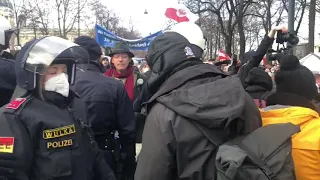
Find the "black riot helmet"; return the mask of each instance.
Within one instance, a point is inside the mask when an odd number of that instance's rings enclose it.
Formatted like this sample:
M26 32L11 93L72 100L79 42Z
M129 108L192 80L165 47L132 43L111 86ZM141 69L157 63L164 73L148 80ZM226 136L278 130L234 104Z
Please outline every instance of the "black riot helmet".
M29 42L23 47L19 53L16 58L15 67L17 83L20 87L26 90L30 91L35 89L40 80L39 77L45 74L48 67L52 64L66 64L69 84L72 85L75 79L76 65L76 55L79 50L77 49L82 49L80 46L68 40L53 36L49 36L37 40L33 40Z

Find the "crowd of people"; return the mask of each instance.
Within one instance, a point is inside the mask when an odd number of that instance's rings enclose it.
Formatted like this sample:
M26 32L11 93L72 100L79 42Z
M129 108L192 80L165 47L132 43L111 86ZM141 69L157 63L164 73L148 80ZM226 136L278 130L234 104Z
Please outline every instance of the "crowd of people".
M203 57L206 45L204 35L199 26L189 21L177 24L154 39L150 44L145 61L139 67L135 67L132 60L134 56L126 42L117 42L108 56L104 56L98 43L90 36L80 36L72 42L58 37L50 36L28 41L12 59L2 56L0 62L0 179L17 180L158 180L263 180L270 179L293 180L314 180L320 178L320 119L319 114L317 76L299 63L299 59L293 55L284 55L275 63L261 67L260 63L268 49L272 45L277 31L287 32L286 26L276 26L263 39L257 50L245 53L238 63L229 66L203 63ZM9 46L12 30L8 21L0 16L0 48L2 54ZM142 144L141 152L136 155L136 144Z

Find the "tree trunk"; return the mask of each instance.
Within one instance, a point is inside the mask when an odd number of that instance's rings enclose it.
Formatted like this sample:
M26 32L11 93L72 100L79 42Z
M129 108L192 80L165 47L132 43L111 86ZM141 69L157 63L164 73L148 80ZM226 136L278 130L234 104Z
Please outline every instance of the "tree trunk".
M16 31L17 45L21 46L20 45L20 29L18 28L17 27Z
M312 52L314 52L314 44L315 28L315 15L316 11L315 13L316 7L316 0L312 0L310 1L309 18L309 39L307 51L308 54Z
M217 53L221 47L221 37L220 28L216 28L218 29L217 33L218 31L218 39L217 37L218 40L217 47L215 51L215 60L217 57Z
M242 0L240 0L240 2L238 10L237 19L239 39L240 43L239 41L240 49L240 54L241 58L244 53L245 53L246 41L244 29L243 22L244 7L243 6L244 1ZM235 55L235 51L234 49L234 53Z
M246 46L246 40L244 30L242 26L240 29L239 27L239 38L240 52L239 54L242 58L242 56L245 52Z
M212 59L213 55L213 43L211 39L210 41L210 45L209 49L210 49L209 59Z
M220 44L219 33L219 29L218 27L216 32L215 39L214 47L213 56L214 60L216 58L216 54L217 50L219 47L218 47Z
M301 25L305 12L307 4L307 1L305 0L301 0L300 4L301 2L301 9L302 7L301 12L299 19L300 20L296 20L298 21L295 32L297 32L295 33L299 32L299 29ZM298 18L297 16L296 18Z
M21 25L20 20L18 17L16 12L15 11L15 15L16 17L15 19L16 23L15 24L16 28L16 32L15 30L17 41L17 43L20 47L20 23Z
M212 36L213 38L213 33L211 33L211 38L209 42L210 42L209 48L210 50L210 54L209 58L212 59L213 55L213 40Z
M35 40L37 37L37 28L35 24L35 22L33 22L33 26L34 36Z
M272 24L271 10L272 8L272 0L268 0L267 3L267 8L268 6L267 11L267 18L266 16L267 21L266 19L267 26L268 30L267 28L266 34L270 31L272 27L271 28Z
M37 31L35 27L33 29L34 33L34 37L36 40L37 36Z
M226 54L230 55L232 52L232 41L233 37L231 33L230 36L229 34L226 38L225 36L225 47L226 49L225 48Z

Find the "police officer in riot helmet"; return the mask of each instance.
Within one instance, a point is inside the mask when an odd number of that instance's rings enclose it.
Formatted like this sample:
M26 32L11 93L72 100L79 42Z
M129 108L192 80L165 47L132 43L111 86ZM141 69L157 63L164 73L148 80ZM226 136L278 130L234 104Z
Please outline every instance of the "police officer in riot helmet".
M14 66L13 55L6 51L9 47L10 42L12 42L11 39L12 35L14 32L11 28L11 26L9 22L5 17L1 16L0 17L0 69L0 107L8 103L9 103L11 97L13 93L14 89L16 85L16 82L14 70Z
M0 179L4 177L8 179L22 180L26 179L39 180L50 180L54 179L73 180L115 180L113 173L98 150L89 124L87 120L85 104L81 101L75 93L69 90L69 85L73 84L75 76L75 51L81 47L67 40L57 37L45 37L43 38L29 42L25 45L17 56L15 66L17 82L19 86L27 91L25 95L10 102L6 107L2 109L3 112L0 116L0 143L5 142L9 147L5 154L4 150L0 150L0 159L9 159L6 164L0 160ZM7 137L7 139L1 139L1 137ZM6 169L5 173L2 173L3 169Z

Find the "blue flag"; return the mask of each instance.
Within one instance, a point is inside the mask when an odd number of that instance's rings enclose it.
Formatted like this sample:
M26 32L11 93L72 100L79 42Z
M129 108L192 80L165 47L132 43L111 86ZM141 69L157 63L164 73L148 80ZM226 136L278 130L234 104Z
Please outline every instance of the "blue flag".
M96 37L96 41L102 46L109 47L113 48L116 42L122 41L126 42L129 46L131 50L139 50L146 51L148 48L151 42L154 38L162 33L162 31L159 31L146 37L140 39L134 40L129 40L119 37L111 32L107 30L99 25L96 24L95 27Z

